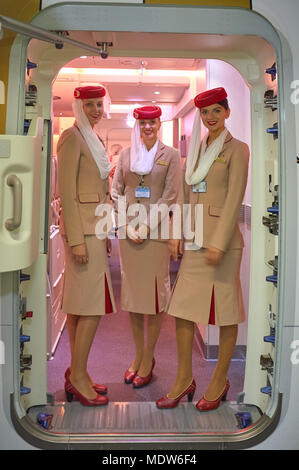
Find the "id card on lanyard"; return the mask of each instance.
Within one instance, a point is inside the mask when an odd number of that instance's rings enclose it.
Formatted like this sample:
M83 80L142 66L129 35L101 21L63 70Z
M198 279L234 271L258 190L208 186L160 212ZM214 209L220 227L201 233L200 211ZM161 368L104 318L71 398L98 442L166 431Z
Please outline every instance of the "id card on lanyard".
M145 187L139 186L140 187L136 187L135 192L135 197L138 198L150 198L150 189L149 187Z
M140 184L139 186L135 188L135 197L138 198L150 198L150 188L146 186L144 186L144 178L143 174L140 178Z
M206 193L207 191L207 185L206 181L201 181L200 183L193 185L192 186L192 192L195 193Z

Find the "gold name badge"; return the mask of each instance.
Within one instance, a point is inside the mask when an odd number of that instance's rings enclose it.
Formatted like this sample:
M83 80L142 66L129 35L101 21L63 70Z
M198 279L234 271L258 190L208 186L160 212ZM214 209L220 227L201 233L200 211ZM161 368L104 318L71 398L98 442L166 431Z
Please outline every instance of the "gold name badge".
M221 157L218 157L216 160L216 162L223 163L225 164L226 163L226 159Z
M165 166L168 166L168 162L167 161L159 160L158 159L157 164Z

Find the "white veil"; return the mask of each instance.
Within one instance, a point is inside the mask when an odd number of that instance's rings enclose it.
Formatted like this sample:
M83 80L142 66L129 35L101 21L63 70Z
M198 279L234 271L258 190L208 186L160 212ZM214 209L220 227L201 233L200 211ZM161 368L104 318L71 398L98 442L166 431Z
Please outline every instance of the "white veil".
M148 151L145 145L140 137L140 128L138 119L137 118L134 127L131 134L130 162L130 170L140 175L144 175L149 174L152 170L156 153L158 148L159 138L156 142L152 148Z
M74 99L72 106L77 125L83 136L88 146L99 169L102 179L106 179L109 175L111 169L111 165L105 149L103 145L96 132L92 128L88 119L83 109L83 104L82 99Z
M194 171L196 163L198 159L201 139L201 125L200 110L197 108L193 126L191 140L187 158L186 167L185 180L188 185L194 185L199 183L204 180L211 166L221 151L229 131L225 128L219 136L215 139L211 145L207 148L207 142L208 134L206 134L203 140L202 145L199 162L197 169Z

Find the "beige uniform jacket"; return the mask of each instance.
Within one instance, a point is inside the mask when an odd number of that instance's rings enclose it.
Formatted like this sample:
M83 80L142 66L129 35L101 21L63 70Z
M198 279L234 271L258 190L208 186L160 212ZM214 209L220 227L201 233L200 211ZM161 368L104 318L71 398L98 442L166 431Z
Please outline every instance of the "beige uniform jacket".
M113 181L112 190L112 196L115 212L119 227L123 225L118 212L118 202L119 196L125 196L127 209L133 204L143 204L146 210L146 218L145 222L149 227L150 223L150 212L151 204L164 205L169 207L177 201L178 196L182 183L182 173L180 156L179 151L160 142L159 143L152 170L150 174L144 176L144 186L150 188L150 198L138 198L135 194L136 187L140 186L140 176L130 171L130 148L123 150L120 155ZM160 232L162 216L156 219L158 222L157 239L161 241L161 232ZM126 223L133 219L133 215L127 217ZM168 212L165 217L168 218Z
M191 229L193 233L195 229L194 216L194 208L196 204L202 204L203 208L203 248L210 246L225 252L231 249L243 248L244 244L243 238L238 225L238 217L245 191L247 182L249 155L249 148L246 144L234 138L228 133L224 146L218 157L212 165L205 179L207 186L207 191L204 193L194 193L191 186L185 182L185 174L183 177L184 196L180 196L180 202L184 198L184 203L189 204L193 207L191 219Z
M61 225L61 233L66 236L69 245L73 246L84 243L84 235L95 235L96 225L99 221L100 217L95 216L96 207L101 203L109 204L110 199L109 192L109 178L103 180L100 175L100 172L88 147L78 128L74 125L63 132L59 139L57 147L58 163L58 182L62 208Z

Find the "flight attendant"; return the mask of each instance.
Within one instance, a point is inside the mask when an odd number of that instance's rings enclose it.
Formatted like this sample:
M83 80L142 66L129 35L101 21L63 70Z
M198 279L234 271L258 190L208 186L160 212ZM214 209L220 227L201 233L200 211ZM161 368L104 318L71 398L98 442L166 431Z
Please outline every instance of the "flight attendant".
M166 239L161 232L163 224L169 225L169 207L176 202L182 180L180 155L178 150L165 145L159 140L158 134L161 124L160 120L161 108L156 106L144 106L134 110L135 124L131 137L131 147L121 152L112 185L112 196L117 220L121 267L121 308L130 312L130 320L136 351L135 357L124 374L124 382L138 388L146 385L151 381L153 369L155 364L154 353L156 343L160 332L162 321L162 315L168 302L170 293L169 262L170 256ZM153 204L155 208L164 206L168 209L161 217L150 224L151 215L150 210ZM128 217L123 221L118 207L120 199L125 197ZM140 217L137 224L133 225L134 215L130 212L133 207L140 209ZM145 340L145 318L148 318L147 329L147 340Z
M62 309L67 315L67 324L71 353L71 364L65 373L67 398L70 402L75 394L82 404L88 406L107 405L108 397L103 395L108 391L106 385L94 384L87 371L87 362L90 350L101 316L115 311L115 306L107 257L107 253L111 248L110 241L104 232L96 234L96 227L101 218L95 215L95 210L103 204L109 204L109 181L110 163L104 147L94 128L103 116L103 98L106 92L102 86L77 87L74 91L73 111L75 118L75 124L63 132L58 142L57 150L58 158L58 178L62 210L61 225L65 249L65 276Z
M169 393L156 402L159 408L174 408L185 395L191 401L196 387L192 372L192 349L195 323L218 325L220 329L218 362L207 390L196 406L198 410L205 411L217 408L221 401L225 399L230 386L227 375L237 338L238 326L245 318L239 274L244 242L237 223L247 181L249 154L248 146L232 136L225 126L225 120L230 116L226 90L221 87L198 94L195 98L195 104L198 109L193 127L184 180L184 202L194 208L196 204L201 204L203 216L202 237L196 233L196 215L191 216L192 230L196 235L185 244L185 249L181 265L167 312L176 317L176 333L178 353L178 366L176 380ZM176 259L183 246L182 241L170 240L169 245L172 255ZM208 132L200 145L200 117Z

